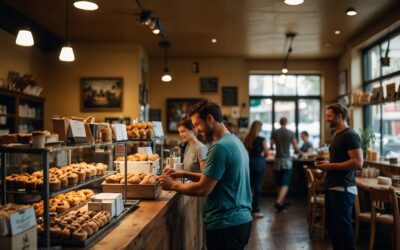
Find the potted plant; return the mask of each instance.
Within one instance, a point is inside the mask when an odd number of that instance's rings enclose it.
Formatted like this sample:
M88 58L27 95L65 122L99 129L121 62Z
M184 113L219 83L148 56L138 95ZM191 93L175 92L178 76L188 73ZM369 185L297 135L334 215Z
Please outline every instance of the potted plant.
M373 130L369 127L365 128L367 129L360 129L360 134L362 147L364 159L366 156L368 148L369 148L374 145L376 139Z

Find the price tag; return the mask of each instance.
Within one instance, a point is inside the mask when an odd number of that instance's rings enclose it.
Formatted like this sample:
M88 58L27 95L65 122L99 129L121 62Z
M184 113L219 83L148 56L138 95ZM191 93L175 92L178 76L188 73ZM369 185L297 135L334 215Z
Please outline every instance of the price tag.
M126 129L126 125L124 124L112 124L112 126L116 141L120 141L127 140L128 138Z
M116 145L115 146L115 155L116 159L117 157L121 157L125 156L125 145L123 144L118 144Z
M159 138L164 136L164 134L162 124L160 121L154 121L152 122L153 126L154 134L156 138Z
M138 147L138 153L144 155L150 155L152 154L152 150L151 147Z
M71 140L76 143L79 142L79 143L83 142L87 142L85 127L83 121L71 120L69 121L70 127L70 140Z

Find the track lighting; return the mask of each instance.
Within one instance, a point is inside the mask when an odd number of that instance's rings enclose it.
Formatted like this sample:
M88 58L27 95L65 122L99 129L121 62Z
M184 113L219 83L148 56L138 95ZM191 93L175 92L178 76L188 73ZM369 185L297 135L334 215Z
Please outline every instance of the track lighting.
M162 40L168 40L168 39L167 35L159 17L156 17L153 12L149 10L145 10L138 0L136 0L137 5L138 5L141 10L142 11L136 15L140 18L139 19L140 23L149 27L152 31L152 33L160 36Z
M74 0L74 1L73 5L77 8L83 10L91 11L96 10L98 9L98 5L96 0Z
M351 6L346 9L346 14L349 16L353 16L357 15L357 12L354 7Z
M30 27L22 27L18 32L15 43L20 46L29 47L34 45L34 40L31 32L29 28ZM27 16L27 0L25 0L24 7L24 15ZM25 23L27 23L26 17L25 19Z
M152 29L152 27L149 28L151 28L153 33L157 35L158 34L161 32L160 23L159 18L158 18L154 21L154 25Z

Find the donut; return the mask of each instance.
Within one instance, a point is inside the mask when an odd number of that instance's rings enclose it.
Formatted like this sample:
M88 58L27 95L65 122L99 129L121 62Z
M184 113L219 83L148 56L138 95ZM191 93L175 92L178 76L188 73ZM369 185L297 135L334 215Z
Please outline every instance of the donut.
M70 237L74 240L83 241L87 239L88 235L88 233L81 228L78 229L72 233L72 237Z
M82 229L87 232L89 238L94 232L94 231L92 227L86 222L82 225Z
M57 213L61 213L69 209L70 208L70 204L66 201L59 201L56 205L56 209Z
M91 220L92 221L88 221L87 223L92 229L95 234L99 229L98 225L94 222Z
M88 199L94 195L94 192L92 190L88 189L84 189L80 191L85 195L86 199Z

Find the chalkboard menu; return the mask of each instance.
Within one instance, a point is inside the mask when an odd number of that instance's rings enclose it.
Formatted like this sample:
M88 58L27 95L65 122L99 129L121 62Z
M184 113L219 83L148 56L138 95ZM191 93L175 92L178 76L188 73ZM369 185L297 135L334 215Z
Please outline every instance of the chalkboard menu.
M241 128L248 128L249 124L249 118L247 117L242 117L238 119L238 127Z
M200 78L200 87L201 93L207 93L214 92L214 93L218 92L218 78L214 77L202 77L204 78Z
M223 105L230 106L234 106L238 105L238 87L222 87L222 101Z

